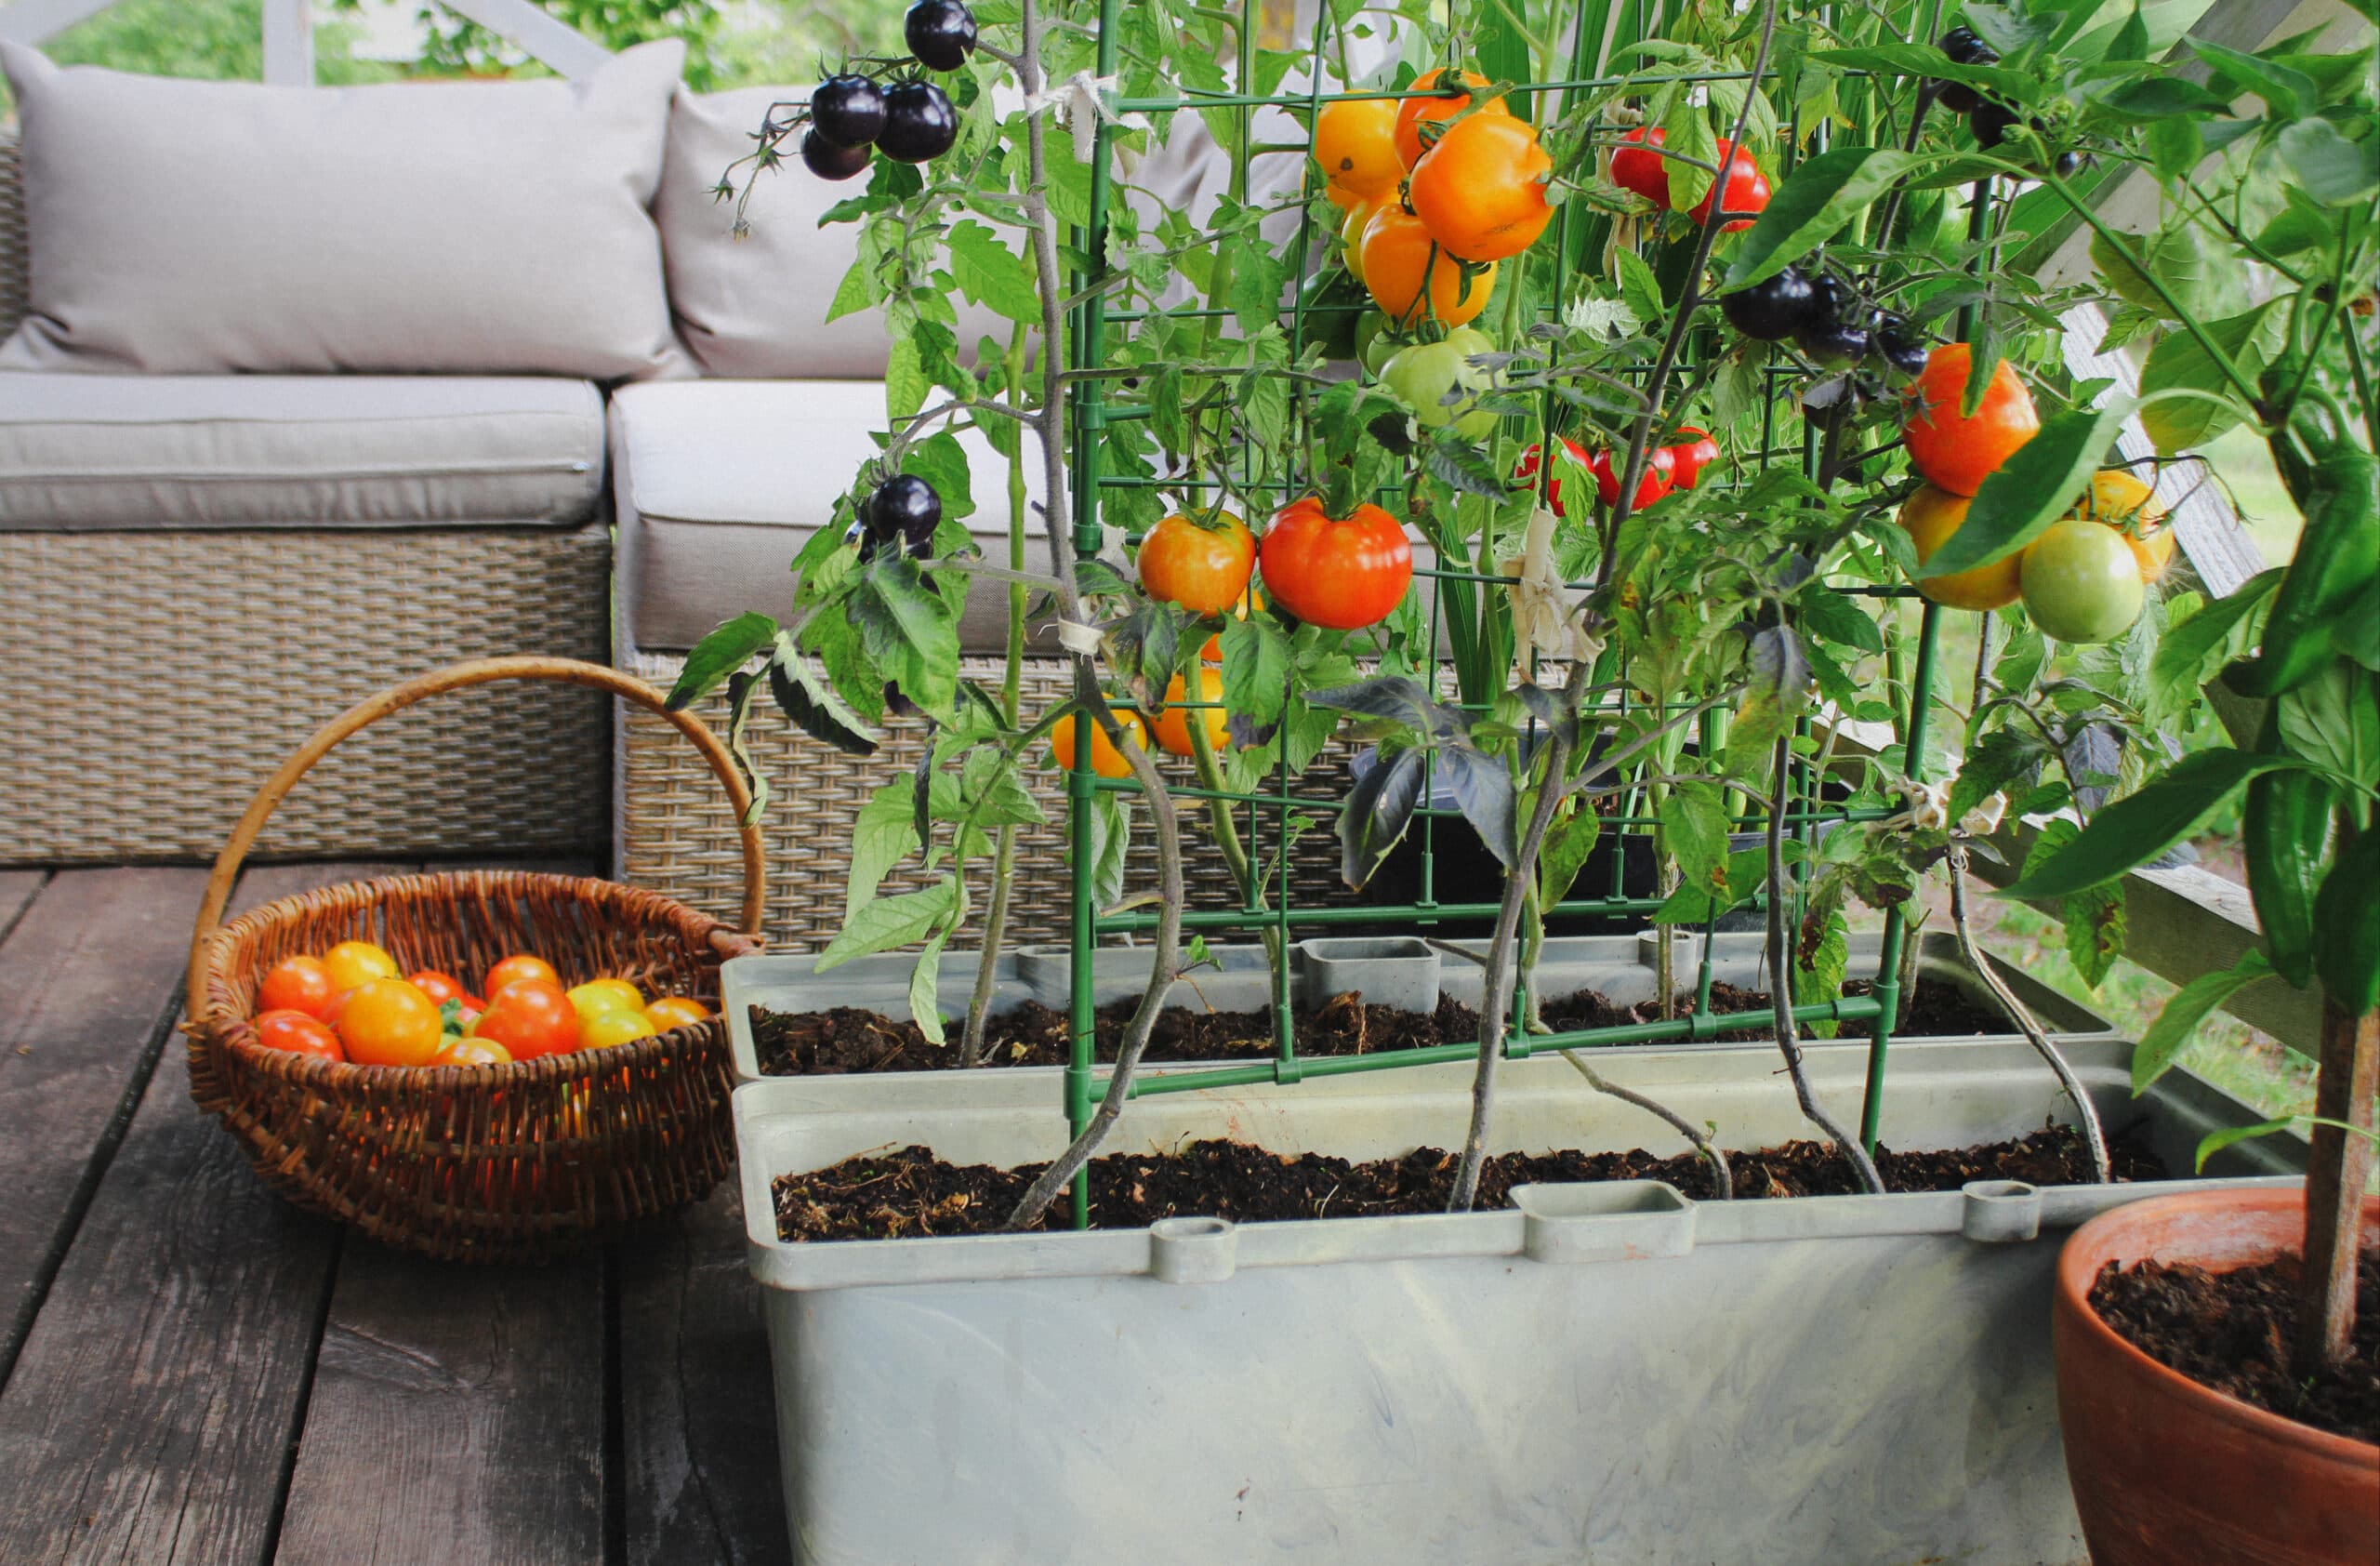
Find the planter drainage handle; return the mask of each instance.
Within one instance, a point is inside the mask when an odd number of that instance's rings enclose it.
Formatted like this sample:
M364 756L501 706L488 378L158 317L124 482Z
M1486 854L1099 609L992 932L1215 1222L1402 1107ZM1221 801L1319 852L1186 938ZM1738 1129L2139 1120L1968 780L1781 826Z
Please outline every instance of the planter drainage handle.
M1214 1216L1175 1216L1157 1220L1149 1227L1150 1271L1158 1281L1174 1283L1210 1283L1228 1280L1236 1270L1236 1225Z
M1690 1253L1694 1245L1695 1204L1667 1182L1635 1180L1594 1183L1530 1184L1513 1188L1512 1201L1524 1214L1524 1254L1536 1261L1556 1263L1619 1261L1680 1256Z
M2042 1205L2042 1192L2030 1184L2014 1180L1983 1180L1969 1182L1962 1188L1963 1202L1962 1233L1968 1239L1988 1243L2004 1243L2034 1241L2040 1235Z

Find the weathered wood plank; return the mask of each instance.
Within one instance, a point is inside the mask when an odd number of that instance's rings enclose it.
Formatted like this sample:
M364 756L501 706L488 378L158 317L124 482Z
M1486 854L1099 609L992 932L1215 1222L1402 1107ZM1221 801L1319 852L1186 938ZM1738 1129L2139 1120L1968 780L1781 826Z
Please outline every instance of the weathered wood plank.
M629 1566L672 1566L697 1561L723 1566L783 1566L791 1557L779 1468L769 1356L758 1290L748 1274L739 1194L730 1181L701 1204L621 1245L618 1269L626 1554Z
M178 1005L180 976L205 874L194 868L63 871L44 886L0 949L0 1384L4 1384L48 1279L132 1112Z
M300 1214L258 1182L240 1149L189 1098L187 1055L175 1039L164 1050L123 1142L109 1163L28 1336L0 1403L0 1451L9 1453L10 1483L0 1487L0 1560L21 1562L262 1563L278 1514L289 1445L299 1419L338 1241L335 1226ZM243 880L234 908L398 866L315 866L256 870Z
M539 1268L438 1266L350 1236L339 1267L275 1560L278 1566L408 1566L449 1562L486 1566L536 1566L603 1559L604 1372L602 1261L590 1254Z

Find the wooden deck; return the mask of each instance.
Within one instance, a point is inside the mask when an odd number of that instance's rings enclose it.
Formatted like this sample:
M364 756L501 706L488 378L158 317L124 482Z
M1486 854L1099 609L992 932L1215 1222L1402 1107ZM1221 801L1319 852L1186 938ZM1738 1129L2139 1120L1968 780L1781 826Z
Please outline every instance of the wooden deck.
M696 1566L787 1561L767 1358L734 1189L620 1243L540 1268L479 1268L421 1262L296 1213L256 1182L231 1139L192 1108L178 1034L182 968L205 872L175 868L0 872L0 1563L110 1562L139 1566ZM256 869L237 890L244 906L317 884L420 867L352 864Z

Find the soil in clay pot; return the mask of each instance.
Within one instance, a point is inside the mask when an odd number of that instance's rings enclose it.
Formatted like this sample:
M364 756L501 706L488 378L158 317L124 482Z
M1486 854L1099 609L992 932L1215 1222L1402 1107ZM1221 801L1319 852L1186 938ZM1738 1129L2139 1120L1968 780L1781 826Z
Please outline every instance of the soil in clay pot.
M765 1075L841 1074L954 1068L959 1064L958 1044L931 1044L915 1024L854 1007L800 1014L778 1013L755 1005L749 1013L760 1069ZM1357 1002L1344 994L1297 1018L1297 1052L1307 1056L1349 1055L1477 1041L1478 1014L1448 997L1429 1017ZM1230 1012L1173 1008L1161 1015L1144 1057L1148 1063L1268 1058L1276 1053L1270 1013L1263 1010ZM1031 1001L986 1023L985 1065L1053 1066L1068 1060L1068 1029L1064 1013ZM1897 1029L1902 1036L1969 1036L2010 1031L2012 1026L1997 1009L1944 982L1924 984ZM1643 1023L1658 1016L1653 1004L1620 1007L1596 991L1583 990L1542 1004L1543 1018L1554 1030L1569 1030ZM1124 999L1099 1010L1095 1031L1097 1058L1112 1062L1137 1002ZM1712 986L1712 1010L1722 1014L1768 1010L1770 997L1722 983ZM1864 980L1845 985L1847 996L1866 993ZM1680 995L1678 1015L1691 1009L1691 992Z
M1170 1154L1109 1155L1091 1162L1092 1227L1138 1228L1174 1214L1213 1215L1242 1222L1443 1212L1459 1161L1454 1154L1426 1147L1400 1158L1356 1162L1318 1154L1285 1156L1240 1143L1210 1139ZM951 1165L918 1146L854 1158L827 1169L777 1177L773 1188L780 1237L787 1241L965 1235L995 1231L1042 1166ZM2018 1140L1943 1151L1897 1152L1878 1148L1879 1168L1893 1191L1954 1190L1977 1179L2015 1179L2040 1186L2082 1184L2092 1179L2088 1150L2073 1130L2055 1127ZM1663 1158L1640 1150L1501 1155L1487 1161L1476 1204L1481 1211L1502 1208L1516 1184L1632 1179L1665 1180L1699 1201L1714 1196L1709 1165L1692 1153ZM1850 1169L1831 1146L1798 1142L1729 1157L1738 1199L1854 1194L1858 1188ZM2125 1135L2111 1148L2118 1180L2162 1179L2166 1170L2146 1147Z
M2294 1377L2288 1369L2300 1260L2294 1256L2218 1273L2194 1266L2146 1261L2122 1270L2112 1261L2100 1271L2088 1296L2090 1306L2117 1334L2163 1365L2208 1387L2317 1429L2380 1445L2380 1246L2367 1245L2360 1253L2357 1323L2348 1360L2306 1381Z

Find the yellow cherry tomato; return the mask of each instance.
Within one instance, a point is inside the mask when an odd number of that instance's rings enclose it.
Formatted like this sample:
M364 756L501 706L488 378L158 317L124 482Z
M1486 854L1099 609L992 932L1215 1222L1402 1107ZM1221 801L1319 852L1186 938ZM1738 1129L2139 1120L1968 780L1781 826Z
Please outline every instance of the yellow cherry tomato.
M1399 100L1392 99L1355 99L1324 104L1316 115L1311 153L1331 184L1360 196L1376 197L1394 188L1405 174L1406 163L1399 155L1396 138Z
M336 996L376 979L400 977L399 966L390 953L376 944L360 939L339 942L324 955L323 962L329 977L331 993Z
M566 994L574 1009L583 1021L605 1011L621 1011L641 1012L645 1004L644 998L635 986L622 979L603 978L587 982L569 989Z
M654 1035L660 1030L641 1012L610 1009L586 1019L580 1029L579 1047L583 1049L615 1046Z
M1121 778L1132 776L1130 763L1107 737L1104 729L1094 724L1091 731L1092 769L1100 777ZM1072 770L1076 761L1075 713L1058 720L1051 733L1053 760L1062 769ZM1145 723L1138 713L1117 709L1114 714L1120 727L1145 750L1148 742Z

